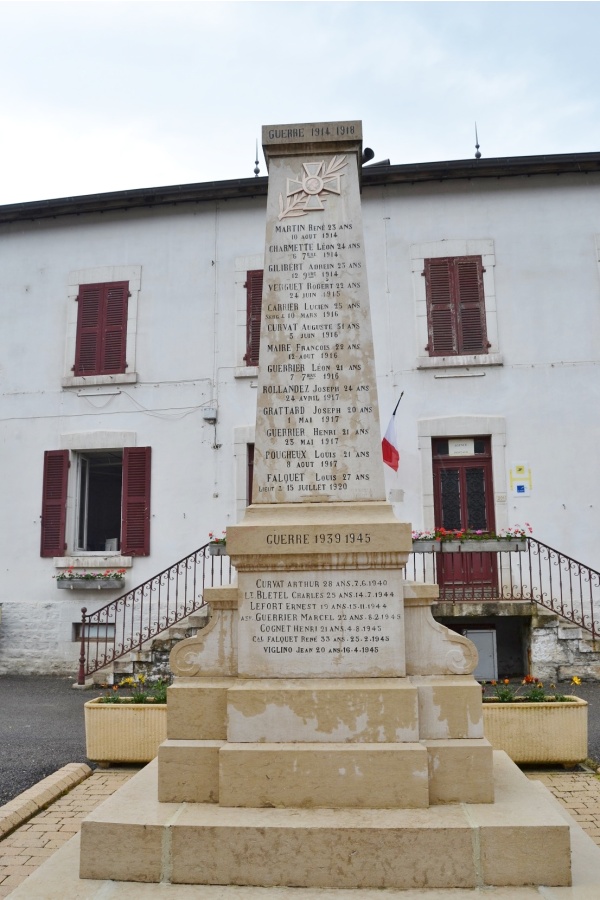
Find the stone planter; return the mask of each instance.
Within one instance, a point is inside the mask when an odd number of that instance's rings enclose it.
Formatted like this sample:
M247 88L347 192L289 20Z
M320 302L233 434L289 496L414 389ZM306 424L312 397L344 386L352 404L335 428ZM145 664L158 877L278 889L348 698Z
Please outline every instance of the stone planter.
M115 578L97 579L71 578L73 579L63 579L55 581L58 589L83 590L116 590L124 588L124 580Z
M530 764L561 764L566 767L571 767L587 758L587 726L588 702L572 696L568 702L517 702L513 703L483 702L484 734L495 749L505 751L514 762Z
M167 737L167 704L137 704L122 702L117 704L103 703L98 698L84 703L86 743L86 754L89 759L100 764L149 762L157 756L158 748Z
M225 543L209 543L209 551L210 555L215 556L223 556L227 555Z
M503 540L491 539L478 541L453 541L417 540L413 541L413 552L472 552L521 552L527 549L527 540Z

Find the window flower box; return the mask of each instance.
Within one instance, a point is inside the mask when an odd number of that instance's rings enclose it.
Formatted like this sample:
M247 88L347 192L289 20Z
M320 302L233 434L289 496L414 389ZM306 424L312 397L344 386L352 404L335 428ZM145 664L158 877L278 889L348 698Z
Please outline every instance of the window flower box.
M572 767L588 757L588 703L578 697L568 697L567 702L534 702L520 701L507 703L484 698L483 710L484 734L495 749L505 751L516 764L561 764L566 767Z
M527 550L527 539L509 539L469 540L462 541L454 540L419 540L413 540L413 552L441 552L445 553L470 552L521 552Z
M114 578L97 578L91 579L77 578L56 579L56 584L58 589L83 590L116 590L124 588L124 579Z
M123 701L117 704L102 702L101 697L84 703L86 743L86 754L89 759L103 765L114 763L148 763L157 756L159 746L167 738L167 703L150 703L140 704Z

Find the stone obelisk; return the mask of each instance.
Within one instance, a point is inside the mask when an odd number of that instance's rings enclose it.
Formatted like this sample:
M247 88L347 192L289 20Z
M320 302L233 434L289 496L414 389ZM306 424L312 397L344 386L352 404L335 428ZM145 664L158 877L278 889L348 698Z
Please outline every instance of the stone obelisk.
M239 674L250 676L404 676L405 670L401 571L411 547L410 527L397 521L385 499L378 408L359 185L362 138L360 121L263 128L263 142L269 174L254 472L253 503L241 525L228 529L227 548L239 573L240 602L238 632Z

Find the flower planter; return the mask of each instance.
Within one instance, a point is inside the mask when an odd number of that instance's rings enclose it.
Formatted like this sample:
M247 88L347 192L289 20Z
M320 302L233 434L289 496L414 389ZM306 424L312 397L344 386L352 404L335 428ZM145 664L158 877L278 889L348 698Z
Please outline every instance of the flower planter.
M505 751L514 762L532 764L561 764L566 767L571 767L587 758L587 726L588 702L572 696L568 702L523 702L505 703L492 701L483 703L484 734L495 749Z
M527 540L503 540L492 539L477 541L473 540L461 541L413 540L413 552L442 552L446 553L453 552L521 552L527 549Z
M226 550L226 545L223 541L223 543L209 543L209 551L210 555L215 556L223 556L227 555Z
M84 703L86 742L86 755L91 760L103 764L122 762L149 762L156 757L160 744L167 739L167 704L136 704L125 702L114 704L101 702L98 698Z
M61 579L56 581L57 588L61 589L80 590L115 590L124 588L124 579L109 578L101 579L68 578L70 579Z

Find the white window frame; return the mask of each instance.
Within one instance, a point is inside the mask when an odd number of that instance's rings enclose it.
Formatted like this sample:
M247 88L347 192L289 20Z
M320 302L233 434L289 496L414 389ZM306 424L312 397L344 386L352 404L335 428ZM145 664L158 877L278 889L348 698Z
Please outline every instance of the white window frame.
M234 428L234 459L235 473L234 477L235 491L236 522L240 522L244 517L245 511L247 507L247 491L248 469L247 444L255 444L255 425L250 426L243 426Z
M264 269L264 254L256 254L235 258L234 290L235 300L235 341L236 363L234 378L256 378L258 374L258 366L246 366L244 359L247 348L247 297L246 284L248 271Z
M123 265L119 266L106 266L75 270L69 273L67 296L67 333L65 345L65 353L64 376L61 382L63 388L135 383L138 379L136 368L136 341L139 293L141 289L141 265ZM125 280L129 285L129 293L127 313L126 359L127 363L126 372L107 375L73 376L73 366L75 361L78 309L77 298L81 284L111 283Z
M492 239L454 239L441 241L420 243L411 245L410 252L413 287L416 311L417 368L424 369L464 366L491 366L504 364L499 350L496 297L494 275L495 260L494 243ZM447 356L429 356L424 348L429 344L426 291L426 281L423 275L426 259L465 256L481 256L484 271L483 282L487 337L490 346L488 354L451 355Z

